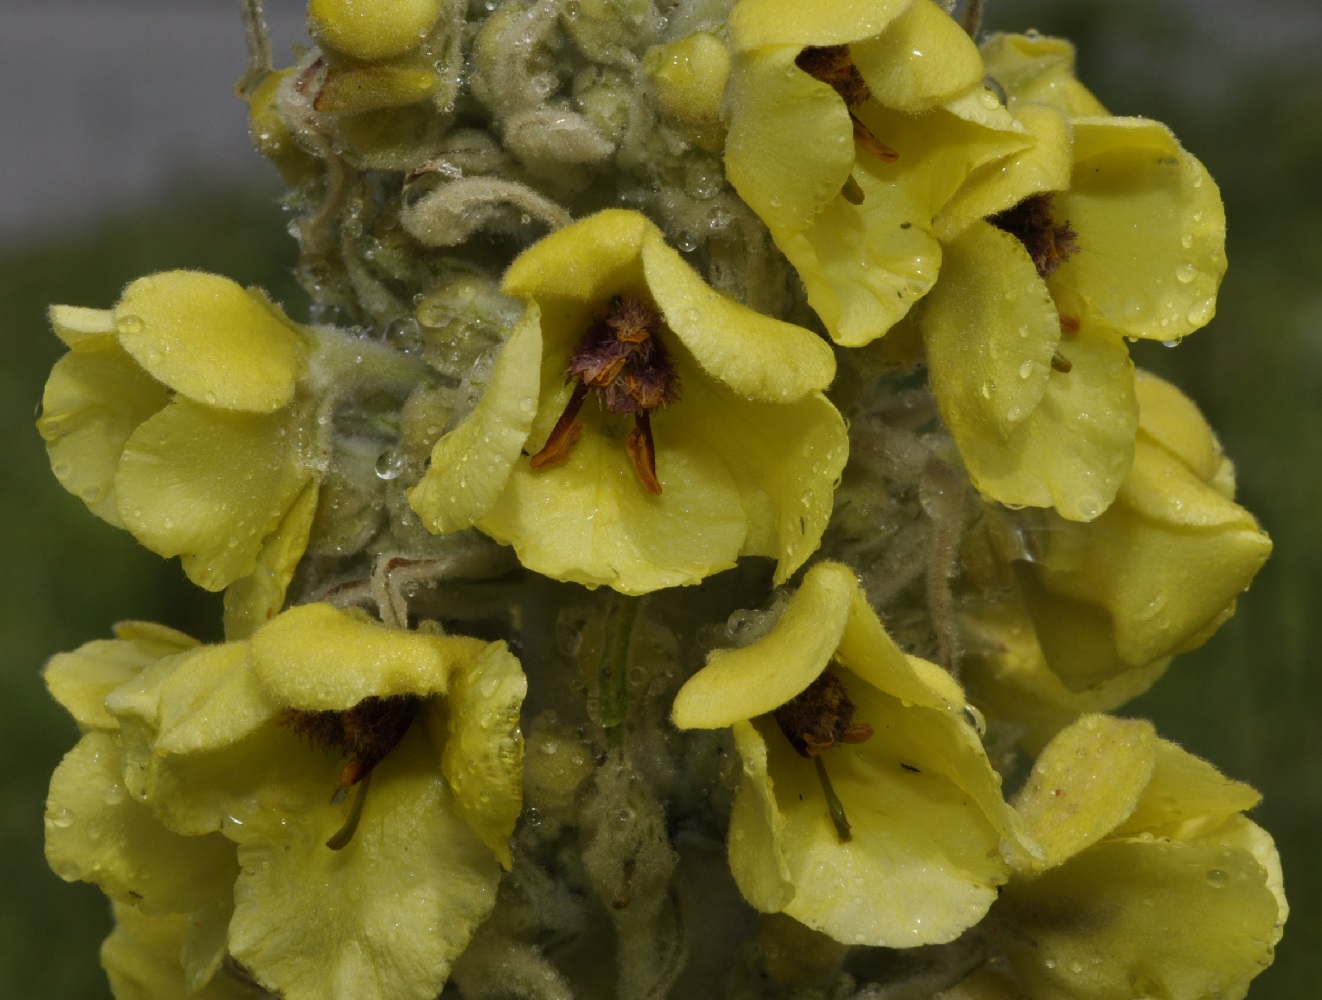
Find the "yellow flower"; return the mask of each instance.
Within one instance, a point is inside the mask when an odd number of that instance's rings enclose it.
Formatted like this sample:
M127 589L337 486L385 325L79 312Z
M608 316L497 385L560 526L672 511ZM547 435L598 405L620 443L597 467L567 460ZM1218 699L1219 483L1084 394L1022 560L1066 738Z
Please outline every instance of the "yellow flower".
M1250 980L1269 964L1288 912L1276 849L1269 835L1241 814L1260 799L1254 789L1221 776L1210 764L1157 737L1149 723L1090 714L1059 734L1043 752L1014 804L1029 832L1042 846L1045 854L1011 879L989 917L994 942L999 943L1028 999L1110 1000L1119 996L1159 996L1187 1000L1209 997L1243 998Z
M186 977L190 941L197 933L189 916L182 914L147 915L133 906L116 903L112 907L116 925L101 947L100 958L116 1000L159 1000L186 996L191 1000L254 1000L254 991L249 983L240 981L230 970L223 968L203 985L195 986Z
M195 641L172 630L143 622L118 625L115 639L90 642L74 652L58 655L46 666L45 677L52 694L73 716L83 736L58 766L52 778L45 816L46 859L62 879L94 881L115 902L120 928L106 941L102 956L117 997L152 997L201 992L204 997L230 996L217 973L225 954L225 928L232 910L232 885L238 873L235 846L217 834L187 838L167 828L147 805L128 794L118 721L103 707L107 695L153 665L197 647ZM155 945L161 935L146 928L169 929L172 951L163 954ZM170 991L159 987L166 981L176 984Z
M821 393L836 370L829 346L809 331L763 316L717 294L692 271L646 218L632 211L608 210L551 234L518 258L503 279L506 293L525 300L526 310L497 360L489 389L469 418L435 445L430 470L408 498L431 531L452 532L474 524L494 539L513 546L524 566L548 576L635 594L694 582L733 565L741 554L776 557L778 582L786 579L816 549L830 513L833 489L847 456L844 421Z
M971 612L966 623L973 636L968 666L970 681L987 696L988 707L1017 718L1044 738L1079 711L1113 709L1153 684L1171 656L1200 646L1233 613L1237 597L1249 585L1271 550L1271 542L1249 513L1233 501L1234 479L1230 464L1197 408L1172 385L1140 370L1136 383L1140 414L1133 466L1108 510L1091 523L1076 525L1044 512L1030 531L1028 559L1017 562L998 586L1009 595L1003 602Z
M770 633L745 648L712 654L707 666L687 682L676 697L672 719L680 729L731 727L744 768L730 821L729 861L742 894L760 912L782 912L845 943L903 947L950 941L982 918L1010 871L1000 848L1023 849L1013 814L1000 795L1000 778L990 766L958 685L939 667L901 652L885 632L850 571L838 563L814 565Z
M218 961L227 951L264 986L291 1000L329 996L430 998L444 985L450 966L494 905L501 867L510 865L509 838L521 807L520 709L527 682L504 643L395 630L327 605L312 604L285 611L244 641L186 649L152 659L156 649L134 651L133 669L82 667L74 684L60 667L61 684L82 692L68 703L120 727L56 774L48 824L52 865L77 864L65 877L87 877L151 915L190 912L195 897L212 901L206 937ZM120 788L121 811L133 810L136 825L94 813L91 789ZM156 895L112 881L108 854ZM197 870L203 846L209 879L186 875L185 861ZM73 655L80 663L101 660L86 648ZM351 792L352 801L330 800L337 786Z
M1067 119L1064 111L1046 104L1020 103L1015 114L1041 139L1032 150L971 181L955 214L988 213L989 221L972 224L948 242L943 275L919 314L933 391L975 486L985 495L1008 505L1052 507L1066 519L1089 521L1109 506L1132 461L1137 409L1125 337L1175 341L1210 321L1224 265L1224 214L1217 189L1200 163L1184 152L1165 126L1146 120L1099 116ZM1062 148L1070 155L1041 155Z
M935 282L942 255L934 219L974 170L1030 145L1032 140L984 84L979 52L963 30L931 0L797 4L776 0L739 0L731 16L732 72L726 98L729 131L725 151L726 174L740 195L762 219L804 283L810 302L837 343L860 347L885 333Z
M227 595L227 626L245 634L280 608L293 568L306 547L328 444L312 435L318 406L357 386L335 382L348 369L359 384L377 383L385 374L415 382L416 364L377 345L293 323L262 295L219 276L175 270L134 281L111 311L56 305L50 312L55 331L71 350L55 366L46 385L39 424L57 479L106 522L128 529L144 546L165 557L179 555L188 578L210 591L243 581Z

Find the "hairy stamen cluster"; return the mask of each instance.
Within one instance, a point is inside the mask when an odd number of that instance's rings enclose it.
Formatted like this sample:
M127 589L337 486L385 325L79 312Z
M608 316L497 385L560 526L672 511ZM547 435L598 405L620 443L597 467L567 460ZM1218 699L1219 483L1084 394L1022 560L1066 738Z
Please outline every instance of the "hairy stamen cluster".
M595 395L603 409L610 413L635 416L635 427L625 443L641 486L657 496L663 491L656 475L655 451L650 422L650 412L679 399L679 379L665 345L655 335L664 324L660 312L639 300L617 296L612 300L608 314L591 325L574 348L567 367L566 384L576 384L570 399L542 449L529 460L535 470L564 462L583 431L577 416L589 393Z
M1028 252L1040 276L1045 279L1051 275L1078 250L1077 235L1068 222L1057 223L1054 216L1053 198L1049 192L1033 195L988 219L993 225L1018 239Z
M337 779L338 788L332 801L340 802L346 790L357 784L359 790L344 826L327 841L327 846L337 851L350 841L360 818L373 769L396 748L403 738L422 704L422 699L412 694L388 697L370 697L344 711L303 711L288 708L281 715L279 723L306 738L319 749L345 754L348 758Z
M806 758L812 759L827 802L828 810L841 843L852 840L852 832L842 804L829 779L822 756L828 750L840 745L864 743L874 735L874 729L866 723L853 721L856 707L849 697L842 682L833 672L823 672L808 688L772 713L780 729L797 753Z

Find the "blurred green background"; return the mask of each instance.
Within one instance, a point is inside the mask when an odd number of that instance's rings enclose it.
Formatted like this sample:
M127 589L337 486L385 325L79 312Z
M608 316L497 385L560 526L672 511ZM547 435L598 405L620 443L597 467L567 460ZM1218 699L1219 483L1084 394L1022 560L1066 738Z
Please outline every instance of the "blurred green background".
M1138 362L1174 380L1200 404L1238 465L1241 498L1276 540L1275 555L1240 604L1239 614L1207 646L1178 660L1166 679L1129 711L1155 719L1162 733L1265 792L1254 818L1276 836L1293 911L1275 965L1254 984L1251 997L1313 1000L1322 981L1322 865L1317 848L1322 820L1322 684L1312 670L1322 634L1322 519L1316 514L1322 489L1322 133L1322 74L1317 67L1318 22L1312 0L1276 0L1262 7L1175 0L1132 2L988 0L987 27L1065 34L1080 44L1080 75L1114 112L1165 120L1219 180L1228 209L1230 267L1213 324L1174 350L1135 344ZM0 960L0 996L49 1000L108 996L95 952L110 923L101 894L89 885L66 885L47 870L42 857L42 806L49 774L76 737L74 727L40 685L39 666L51 654L107 634L110 623L130 617L165 622L205 638L218 637L218 601L188 585L174 563L161 561L87 513L81 502L58 488L32 423L44 378L62 349L44 322L49 302L107 307L130 279L157 270L182 266L214 271L266 288L296 316L305 315L304 298L289 274L295 255L271 184L258 190L226 188L212 177L183 178L156 203L0 248L0 300L6 361L0 368L0 423L4 452L0 497L4 590L0 618L6 653L0 673L0 795Z

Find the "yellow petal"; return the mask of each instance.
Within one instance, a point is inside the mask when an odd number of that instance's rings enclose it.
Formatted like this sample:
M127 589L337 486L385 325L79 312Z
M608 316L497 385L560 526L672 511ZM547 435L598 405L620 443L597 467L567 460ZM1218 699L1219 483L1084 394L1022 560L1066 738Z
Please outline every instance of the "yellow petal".
M782 912L795 896L795 884L782 848L785 836L785 819L777 804L774 781L768 770L767 745L758 729L748 721L736 721L733 725L734 742L742 764L742 775L733 804L728 835L728 857L731 872L744 898L757 910L767 913Z
M82 499L94 514L116 527L124 527L118 512L115 476L124 446L137 427L170 402L166 388L143 372L133 360L112 344L111 349L71 352L55 364L44 391L38 429L45 441L54 474L64 488Z
M306 548L316 512L320 483L314 479L307 484L289 509L276 531L265 539L253 572L231 584L225 591L224 604L225 637L231 641L247 638L282 609L289 584Z
M114 311L61 305L50 306L48 317L54 332L70 349L89 350L103 350L117 345Z
M854 135L845 104L829 86L795 67L796 49L772 49L737 58L727 93L729 128L725 150L725 174L741 196L776 235L808 230L820 208L838 195L855 161Z
M201 647L177 659L172 670L156 690L155 735L153 750L157 753L187 754L223 748L244 738L279 715L280 707L255 680L248 658L248 649L243 643L226 643L221 645ZM118 714L126 714L127 702L112 697L108 706Z
M835 376L835 358L829 346L817 335L801 327L768 317L721 295L702 280L674 249L668 246L659 230L649 232L643 242L642 259L645 280L670 329L703 369L744 397L782 403L797 400L827 387Z
M513 865L509 842L522 807L522 775L523 737L520 728L520 710L527 691L527 680L518 661L503 642L492 644L453 674L446 702L448 721L441 766L454 796L454 808L507 870Z
M1137 421L1131 361L1120 337L1083 327L1071 338L1061 340L1051 305L1031 260L1018 241L986 224L972 226L949 246L942 281L930 296L922 321L932 383L943 418L955 439L975 486L987 496L1013 506L1052 506L1068 520L1091 520L1108 507L1131 465ZM1051 344L1074 366L1062 373L1041 362L1045 346Z
M298 444L299 422L296 413L254 414L212 409L181 398L139 426L126 444L115 481L120 518L139 541L162 556L182 555L186 574L205 589L217 590L254 571L264 540L275 531L314 473L301 464Z
M825 753L822 759L852 827L853 840L842 844L830 818L814 764L798 755L772 722L757 723L768 748L767 772L775 778L774 795L785 824L778 848L783 855L796 893L783 912L847 944L906 947L950 941L979 920L996 897L996 886L1008 878L1009 869L998 853L999 834L961 788L939 773L907 771L907 749L885 739L893 716L862 684L847 688L860 707L857 718L874 725L878 733L866 743ZM888 707L901 711L898 701Z
M830 4L806 4L788 0L739 0L730 18L730 31L736 50L741 52L765 46L825 46L850 43L879 34L911 4L914 0L844 0Z
M188 997L192 1000L251 1000L251 990L248 985L233 978L227 970L220 970L200 980L189 974L187 955L202 931L211 929L199 926L199 919L211 920L209 914L203 919L196 914L145 915L133 906L114 904L115 927L101 947L100 956L116 1000L159 1000L164 997ZM222 954L224 929L221 925Z
M609 208L544 237L514 260L501 282L504 294L526 299L538 299L542 307L542 329L573 329L573 340L587 328L587 317L613 294L626 294L625 289L640 289L642 278L640 254L646 234L656 228L646 217L636 212ZM550 297L546 303L539 300L542 295Z
M954 96L961 91L980 82L983 76L982 60L976 45L951 16L929 0L915 0L876 37L850 46L850 56L877 102L902 111L917 112Z
M236 907L230 930L230 950L259 982L289 1000L319 1000L333 995L373 1000L430 1000L442 989L452 964L494 905L501 866L456 810L447 784L435 766L436 752L417 726L412 728L396 750L376 767L360 823L351 841L340 852L328 849L324 842L335 830L335 820L319 781L303 779L286 783L283 794L304 804L278 817L234 828L230 833L238 842L242 872L234 888Z
M1013 802L1030 835L1045 852L1036 869L1054 868L1104 838L1132 814L1152 775L1157 758L1157 738L1150 722L1089 714L1056 735L1039 756L1028 779Z
M996 33L982 42L981 49L987 72L1003 87L1012 108L1017 111L1022 103L1039 102L1055 106L1071 117L1106 114L1105 109L1074 75L1074 46L1069 41L1034 34L1026 35Z
M88 642L73 652L57 654L45 666L43 675L50 693L74 718L81 730L99 729L112 730L118 728L118 722L105 710L104 701L111 691L135 677L141 670L167 656L182 652L197 645L196 640L169 629L158 634L150 628L144 635L135 635L132 624L117 628L120 638Z
M1225 777L1212 765L1168 741L1158 739L1156 746L1155 764L1151 776L1131 816L1113 831L1113 836L1137 836L1144 833L1188 839L1204 830L1219 828L1228 817L1251 809L1262 797L1248 785Z
M409 503L431 531L441 534L464 529L488 512L503 489L527 437L536 413L541 374L540 308L530 302L494 364L490 385L472 412L459 426L442 437L433 448L430 466L417 486L408 491Z
M658 476L664 492L656 498L639 485L617 422L605 423L592 407L584 407L581 418L586 428L564 464L538 471L519 461L501 498L477 526L498 541L513 545L522 564L537 573L594 587L605 584L624 593L640 594L667 587L696 583L713 573L733 566L747 538L749 514L744 510L737 483L723 461L703 445L667 431L667 413L661 412L653 421ZM552 400L543 405L543 412L557 411L564 406ZM535 428L531 440L539 446L542 439ZM676 405L687 406L691 398Z
M973 170L958 191L941 209L934 221L935 232L944 240L952 239L977 220L1011 208L1032 194L1065 190L1069 186L1073 167L1072 136L1067 118L1062 111L1048 105L1026 104L1016 108L1015 117L1033 137L1033 144L1002 159L990 161Z
M196 402L229 409L268 413L289 403L308 351L298 328L258 292L250 291L225 278L197 272L171 271L139 279L128 286L114 312L121 345L152 376Z
M963 676L980 707L991 717L1011 720L1025 730L1018 744L1029 753L1037 753L1055 735L1084 712L1111 712L1149 689L1166 672L1169 657L1135 669L1119 662L1106 623L1098 623L1093 631L1086 628L1089 620L1067 615L1072 644L1083 649L1102 649L1101 659L1111 652L1105 666L1085 668L1086 675L1095 682L1073 691L1053 669L1058 661L1049 664L1040 647L1032 622L1022 608L1009 600L962 615L962 630L967 646L962 662Z
M1078 644L1078 636L1064 634L1069 615L1061 615L1061 597L1091 605L1107 617L1117 655L1124 664L1137 667L1201 643L1228 614L1239 594L1248 586L1269 554L1272 545L1248 512L1203 483L1169 453L1141 438L1136 445L1134 466L1112 507L1084 531L1065 531L1047 534L1039 560L1027 571L1044 587L1028 591L1044 646L1060 673L1067 670L1059 658L1072 658L1068 650ZM1092 682L1101 678L1080 676L1080 682Z
M1013 923L1015 932L1004 937L1007 955L1030 996L1066 996L1080 1000L1114 1000L1117 996L1242 997L1246 981L1269 964L1276 935L1277 901L1267 883L1267 873L1250 852L1240 847L1147 840L1130 840L1102 843L1031 881L1009 883L997 908L1001 918Z
M111 899L132 903L151 913L181 912L204 907L216 900L228 898L237 870L233 847L221 837L182 837L167 830L148 807L128 794L124 784L119 746L111 732L89 732L64 758L52 777L45 818L47 862L61 879L96 882Z
M1205 325L1214 315L1217 290L1226 268L1224 212L1217 187L1200 162L1185 152L1165 126L1148 120L1106 117L1074 120L1075 166L1070 189L1057 195L1053 211L1077 233L1078 248L1047 281L1062 311L1080 318L1095 318L1128 336L1174 341Z
M741 649L715 651L708 659L706 666L685 683L675 698L671 717L678 729L720 728L773 711L805 690L829 664L844 631L858 583L846 567L832 562L812 567L773 628L765 638Z
M1197 477L1211 485L1225 461L1222 449L1212 430L1195 404L1176 387L1149 372L1140 369L1135 372L1135 387L1140 409L1140 434L1150 438L1190 468Z
M315 603L290 608L261 629L250 640L253 670L259 682L282 704L305 711L345 710L370 697L442 694L448 687L451 673L486 646L480 640L401 631L325 604Z

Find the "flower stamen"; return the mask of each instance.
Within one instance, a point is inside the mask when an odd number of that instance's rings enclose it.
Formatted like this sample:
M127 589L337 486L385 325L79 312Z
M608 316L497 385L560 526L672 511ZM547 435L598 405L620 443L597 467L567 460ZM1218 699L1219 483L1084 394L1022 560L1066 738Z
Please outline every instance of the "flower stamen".
M333 850L341 849L350 841L361 817L370 777L375 767L399 745L422 704L422 699L412 695L387 697L370 697L343 711L305 711L288 709L281 716L280 723L303 736L320 749L345 753L348 757L337 778L337 788L332 798L332 805L342 801L346 791L355 785L359 786L346 823L325 843Z
M843 807L828 777L822 755L828 750L843 744L859 744L874 736L874 729L868 724L854 721L855 706L838 677L832 672L823 672L807 689L772 712L776 722L797 753L812 760L826 799L828 810L840 841L847 842L852 838L851 828Z
M1078 250L1077 233L1070 227L1069 222L1057 223L1054 216L1053 196L1049 193L1041 193L1027 197L1012 207L987 218L993 225L1018 239L1028 252L1040 277L1048 278Z
M663 343L655 335L664 323L659 311L638 300L617 296L612 300L610 311L585 331L571 354L566 381L576 385L569 401L542 448L529 459L534 470L565 462L583 430L577 416L589 392L595 395L603 409L611 413L634 416L635 426L625 443L638 479L645 490L659 496L663 490L656 474L655 450L650 421L650 411L664 407L678 398L678 377Z

